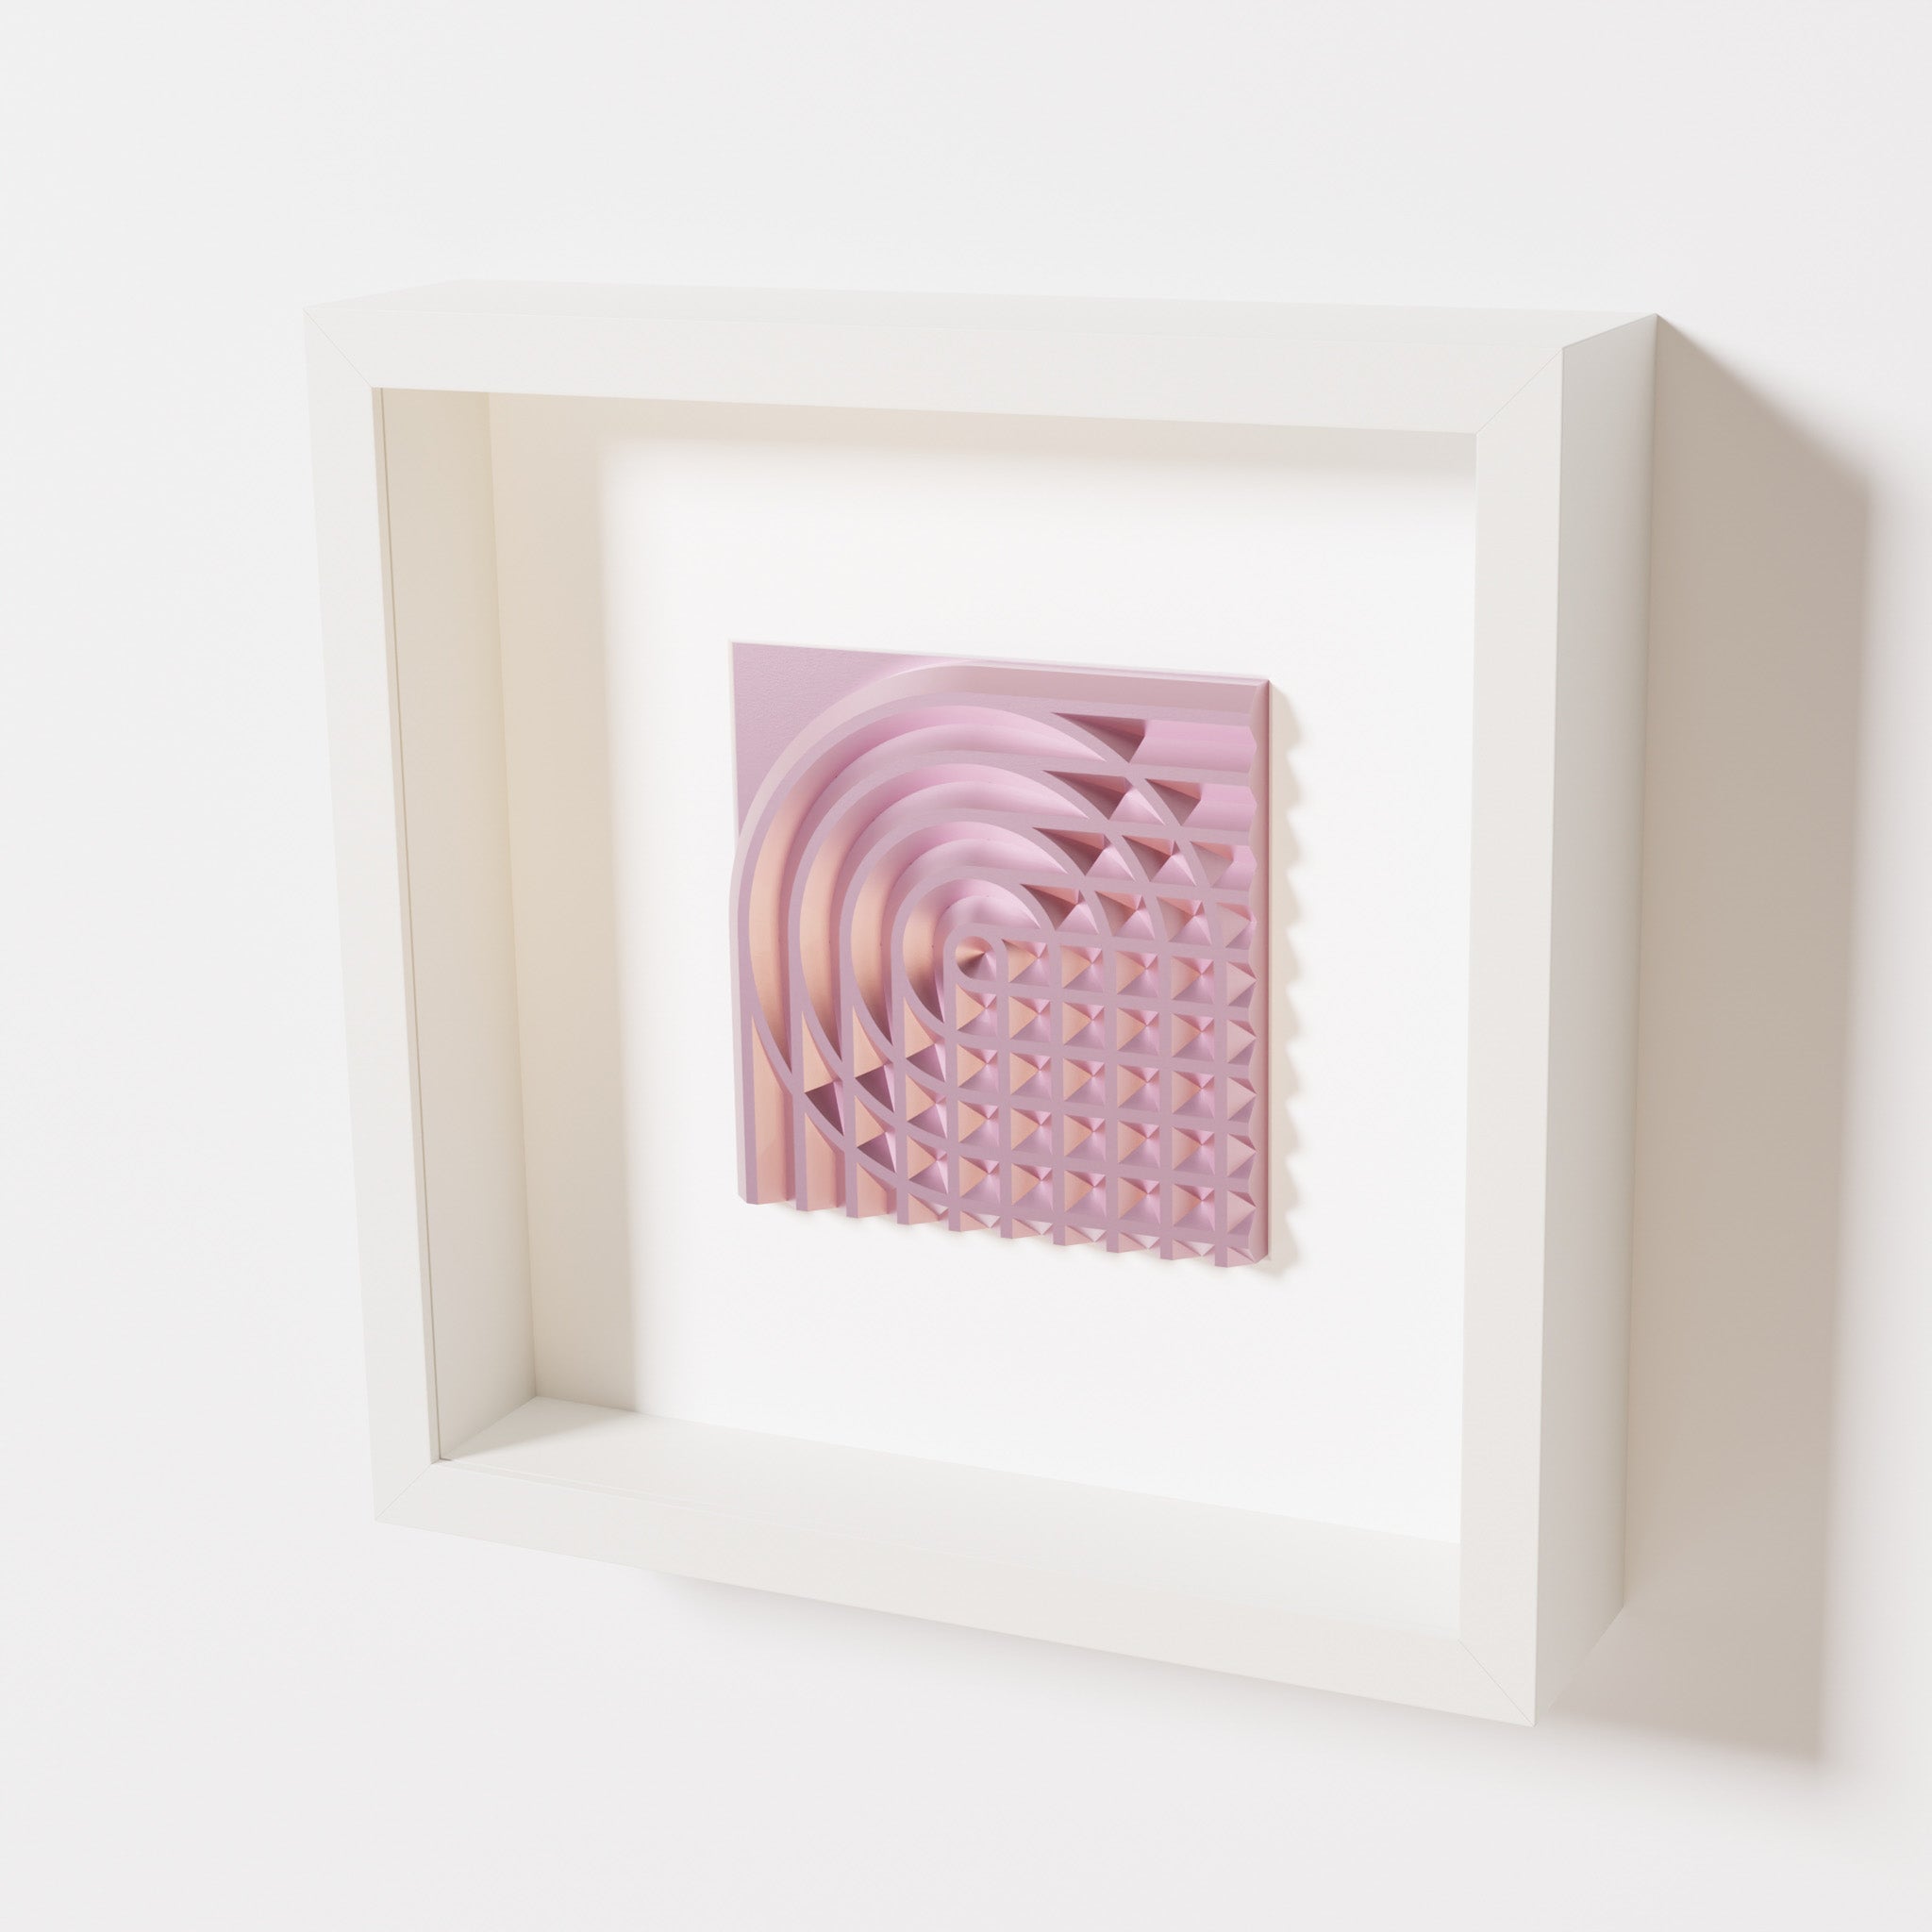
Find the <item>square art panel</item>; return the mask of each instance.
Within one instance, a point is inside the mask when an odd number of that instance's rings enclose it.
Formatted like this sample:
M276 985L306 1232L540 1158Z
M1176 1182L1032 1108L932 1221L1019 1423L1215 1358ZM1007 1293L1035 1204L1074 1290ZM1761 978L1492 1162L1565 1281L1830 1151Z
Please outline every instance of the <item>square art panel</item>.
M1267 1239L1267 681L741 644L733 659L740 834L733 885L741 1191L747 1200L996 1234L1241 1265L1263 1257Z

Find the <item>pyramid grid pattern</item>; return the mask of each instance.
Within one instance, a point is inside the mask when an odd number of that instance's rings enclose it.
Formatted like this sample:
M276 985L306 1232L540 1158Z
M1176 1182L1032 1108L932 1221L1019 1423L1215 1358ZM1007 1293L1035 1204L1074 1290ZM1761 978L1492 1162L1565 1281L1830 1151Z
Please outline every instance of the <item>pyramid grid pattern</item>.
M835 697L769 761L743 810L735 882L742 1191L747 1199L1077 1244L1241 1265L1263 1257L1267 1225L1267 686L1263 681L875 657L854 690L851 654L740 645L736 669L742 783L749 713L810 715L815 656L843 666Z

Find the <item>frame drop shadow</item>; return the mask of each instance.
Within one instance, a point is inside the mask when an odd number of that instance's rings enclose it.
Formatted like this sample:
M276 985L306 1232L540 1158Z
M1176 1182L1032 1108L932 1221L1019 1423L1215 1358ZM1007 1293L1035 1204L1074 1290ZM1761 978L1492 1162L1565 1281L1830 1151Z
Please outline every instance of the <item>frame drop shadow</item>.
M1802 1758L1820 1753L1824 1704L1824 1647L1859 702L1862 673L1868 511L1864 486L1844 465L1685 336L1664 325L1658 337L1624 1609L1563 1701L1557 1722L1613 1723Z

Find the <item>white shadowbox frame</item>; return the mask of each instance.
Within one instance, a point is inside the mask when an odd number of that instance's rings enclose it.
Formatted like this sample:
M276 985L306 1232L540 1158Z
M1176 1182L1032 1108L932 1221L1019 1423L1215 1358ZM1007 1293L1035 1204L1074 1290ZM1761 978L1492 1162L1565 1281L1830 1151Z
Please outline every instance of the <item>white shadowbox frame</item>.
M384 1520L1278 1680L1524 1723L1546 1708L1621 1607L1625 1345L1654 324L1636 317L450 285L310 310L311 391L375 1502ZM539 1392L529 1350L531 1288L519 1219L523 1159L499 684L466 668L495 659L488 400L491 393L1457 434L1475 441L1476 533L1460 1535L1455 1545L558 1401Z

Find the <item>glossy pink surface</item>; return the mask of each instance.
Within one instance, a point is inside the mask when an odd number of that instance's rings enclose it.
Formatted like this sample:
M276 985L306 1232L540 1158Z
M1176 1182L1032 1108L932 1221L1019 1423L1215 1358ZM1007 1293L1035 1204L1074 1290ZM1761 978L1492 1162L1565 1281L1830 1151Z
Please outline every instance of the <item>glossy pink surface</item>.
M734 658L741 827L734 880L741 1188L747 1199L1050 1240L1241 1264L1266 1253L1267 684L1261 681L739 645Z

